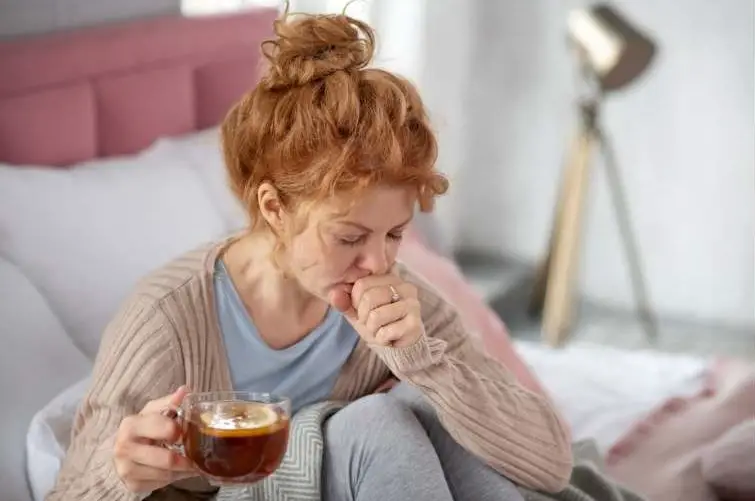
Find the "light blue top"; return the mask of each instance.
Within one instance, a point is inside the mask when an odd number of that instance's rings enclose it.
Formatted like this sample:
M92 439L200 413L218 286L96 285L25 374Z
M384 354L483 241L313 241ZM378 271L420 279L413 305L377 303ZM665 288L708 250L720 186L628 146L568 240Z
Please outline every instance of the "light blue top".
M336 309L329 309L323 321L311 333L295 344L285 349L277 350L270 348L261 338L229 276L222 260L218 259L215 265L214 284L216 293L215 298L219 322L228 357L233 386L235 390L275 393L292 399L292 413L309 404L325 400L331 395L336 380L344 364L357 344L358 335L354 329Z

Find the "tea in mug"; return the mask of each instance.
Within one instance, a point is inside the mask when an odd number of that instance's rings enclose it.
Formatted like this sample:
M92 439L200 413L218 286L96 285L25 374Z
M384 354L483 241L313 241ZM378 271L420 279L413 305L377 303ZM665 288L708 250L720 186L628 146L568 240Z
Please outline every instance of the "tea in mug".
M229 481L236 479L240 482L253 482L272 474L279 466L283 458L287 447L289 428L289 417L277 409L262 402L244 401L223 401L221 402L200 402L191 410L191 414L184 422L183 444L186 456L194 462L198 469L211 476Z

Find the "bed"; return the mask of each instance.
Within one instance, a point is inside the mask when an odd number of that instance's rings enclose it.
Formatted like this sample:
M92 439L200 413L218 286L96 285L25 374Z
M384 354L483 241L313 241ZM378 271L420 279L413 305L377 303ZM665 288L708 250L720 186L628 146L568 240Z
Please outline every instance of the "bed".
M0 481L4 501L41 500L52 481L68 441L73 413L86 384L103 327L137 279L182 251L232 232L243 224L243 214L226 190L216 126L232 102L257 81L260 43L270 32L275 10L253 9L240 14L198 18L162 18L101 27L0 44L0 321L4 349L0 353L0 401L7 405L0 430ZM609 458L637 438L638 431L670 401L692 401L712 392L710 359L613 350L598 346L578 345L556 351L532 343L516 343L517 352L532 367L571 425L575 438L593 437ZM454 265L425 239L420 249L457 275ZM470 291L467 300L484 309L481 299ZM426 236L432 232L428 226L418 231Z

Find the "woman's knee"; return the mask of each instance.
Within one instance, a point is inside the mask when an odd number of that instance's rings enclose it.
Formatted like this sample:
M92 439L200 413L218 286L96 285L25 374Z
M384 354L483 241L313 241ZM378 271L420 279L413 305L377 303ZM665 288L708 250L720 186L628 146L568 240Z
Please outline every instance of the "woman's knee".
M452 500L444 479L442 467L433 447L421 424L407 405L385 394L366 396L348 405L328 419L325 425L324 486L328 495L325 499L432 499L438 501Z
M329 444L328 448L335 447L354 447L374 449L393 449L405 441L409 440L418 433L424 434L424 430L409 407L403 402L384 394L376 394L361 398L349 404L329 418L325 426L325 437Z
M394 387L387 395L401 403L413 413L432 439L435 433L446 433L445 429L441 423L436 411L427 399L419 389L407 383L403 382Z

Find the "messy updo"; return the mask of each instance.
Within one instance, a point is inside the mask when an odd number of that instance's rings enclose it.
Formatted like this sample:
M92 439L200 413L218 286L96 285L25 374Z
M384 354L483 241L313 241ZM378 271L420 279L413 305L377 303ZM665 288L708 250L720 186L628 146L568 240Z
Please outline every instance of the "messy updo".
M269 182L276 188L285 207L294 210L303 202L315 202L337 194L358 197L360 190L380 184L412 186L416 188L421 211L431 210L435 196L446 192L448 182L435 168L437 145L422 102L414 86L405 79L386 71L367 67L375 51L375 35L370 25L345 15L309 15L284 13L274 24L275 38L262 43L262 52L268 63L258 84L233 107L222 124L222 142L231 188L247 209L254 227L263 223L258 216L257 190L262 183Z

